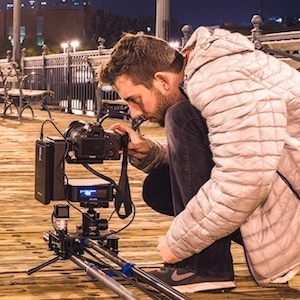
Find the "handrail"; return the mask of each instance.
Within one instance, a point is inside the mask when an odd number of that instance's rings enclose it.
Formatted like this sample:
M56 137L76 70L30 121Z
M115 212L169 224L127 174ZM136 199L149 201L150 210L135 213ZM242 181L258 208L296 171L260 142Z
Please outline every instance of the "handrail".
M102 56L107 58L113 49L105 49L102 44L95 50L71 52L69 48L65 53L46 55L46 47L43 48L44 52L41 56L28 57L24 56L25 52L22 51L21 65L25 74L33 71L42 74L50 82L51 86L54 90L54 98L48 99L52 102L46 104L64 109L65 111L80 110L84 113L96 113L97 109L97 104L95 90L95 83L93 79L93 69L88 63L88 58L96 57L99 63ZM256 15L251 20L253 25L252 34L247 37L254 43L262 45L266 45L270 48L276 50L284 51L300 57L300 31L283 32L263 34L261 29L262 21L261 17ZM120 99L116 92L101 91L103 99L112 100ZM290 59L287 60L280 57L283 60L287 62L292 66L298 68L299 63L289 63ZM3 58L0 62L4 62L8 60Z

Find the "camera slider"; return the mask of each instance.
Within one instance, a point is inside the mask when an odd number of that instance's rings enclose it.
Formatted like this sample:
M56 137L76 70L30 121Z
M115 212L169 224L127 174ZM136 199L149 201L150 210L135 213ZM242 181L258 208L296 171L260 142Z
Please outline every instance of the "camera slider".
M30 275L39 270L59 260L65 260L69 259L82 269L92 278L102 283L123 299L128 300L136 300L141 299L130 291L115 279L119 278L123 279L153 299L189 300L188 298L176 290L159 279L147 273L132 263L121 257L118 253L118 239L117 235L108 230L108 224L107 220L99 218L99 213L95 212L93 207L90 207L86 213L83 213L83 224L77 227L77 233L68 233L67 220L69 217L69 205L55 205L53 215L56 220L53 231L49 231L43 238L48 245L48 249L54 252L56 256L48 261L27 271L27 274ZM152 292L145 287L145 284L152 287L157 293ZM114 266L104 261L99 255L114 264ZM84 254L90 255L88 258ZM119 268L115 267L116 264Z

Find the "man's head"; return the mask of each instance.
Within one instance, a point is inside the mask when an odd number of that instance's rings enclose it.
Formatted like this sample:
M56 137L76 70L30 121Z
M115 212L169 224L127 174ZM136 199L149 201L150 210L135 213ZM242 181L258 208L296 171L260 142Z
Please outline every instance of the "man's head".
M184 62L184 58L178 51L174 49L165 41L151 36L139 34L135 35L129 34L125 34L116 45L107 64L101 67L99 73L99 79L100 85L107 84L113 86L124 100L128 101L132 118L142 116L153 122L159 122L162 126L165 113L169 106L183 99L178 88L178 86L183 77Z

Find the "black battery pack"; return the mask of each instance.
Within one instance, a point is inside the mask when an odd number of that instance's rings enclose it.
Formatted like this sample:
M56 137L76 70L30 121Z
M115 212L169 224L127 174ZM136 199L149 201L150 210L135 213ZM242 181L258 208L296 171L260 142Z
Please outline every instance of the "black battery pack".
M49 204L51 200L65 200L64 168L65 166L64 158L65 154L66 144L64 139L59 137L49 137L44 140L36 140L35 163L35 199L45 205Z

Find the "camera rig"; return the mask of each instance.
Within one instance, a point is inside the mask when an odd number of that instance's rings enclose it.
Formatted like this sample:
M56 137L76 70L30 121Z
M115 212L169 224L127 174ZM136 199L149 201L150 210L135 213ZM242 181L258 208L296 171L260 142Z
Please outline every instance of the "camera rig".
M102 283L123 299L134 300L140 299L117 280L121 278L153 299L187 300L188 298L180 293L175 289L123 258L119 254L117 233L126 228L134 220L135 208L131 200L130 192L127 174L127 149L128 137L117 133L103 130L101 123L108 116L104 116L99 123L93 124L80 121L72 122L63 135L51 120L46 120L42 126L40 139L36 141L35 192L35 199L46 205L53 200L67 200L67 204L55 204L52 216L53 229L43 236L44 240L48 244L48 249L54 252L55 257L27 271L29 275L59 260L65 260L69 259L82 269L91 277ZM123 153L122 168L118 185L110 178L99 173L89 166L88 163L101 163L105 160L119 160ZM132 220L124 227L117 231L108 230L108 220L100 218L100 213L94 209L99 208L108 208L110 202L114 202L115 210L120 218L124 219L133 214ZM65 162L81 164L97 177L92 179L69 179L65 173ZM69 232L68 225L70 205L82 213L82 224L76 226L76 232ZM48 121L60 132L60 137L51 137L43 138L43 127ZM84 213L71 203L79 202L80 206L87 209ZM146 288L145 284L152 287L156 291L155 293ZM122 207L125 213L120 213Z

